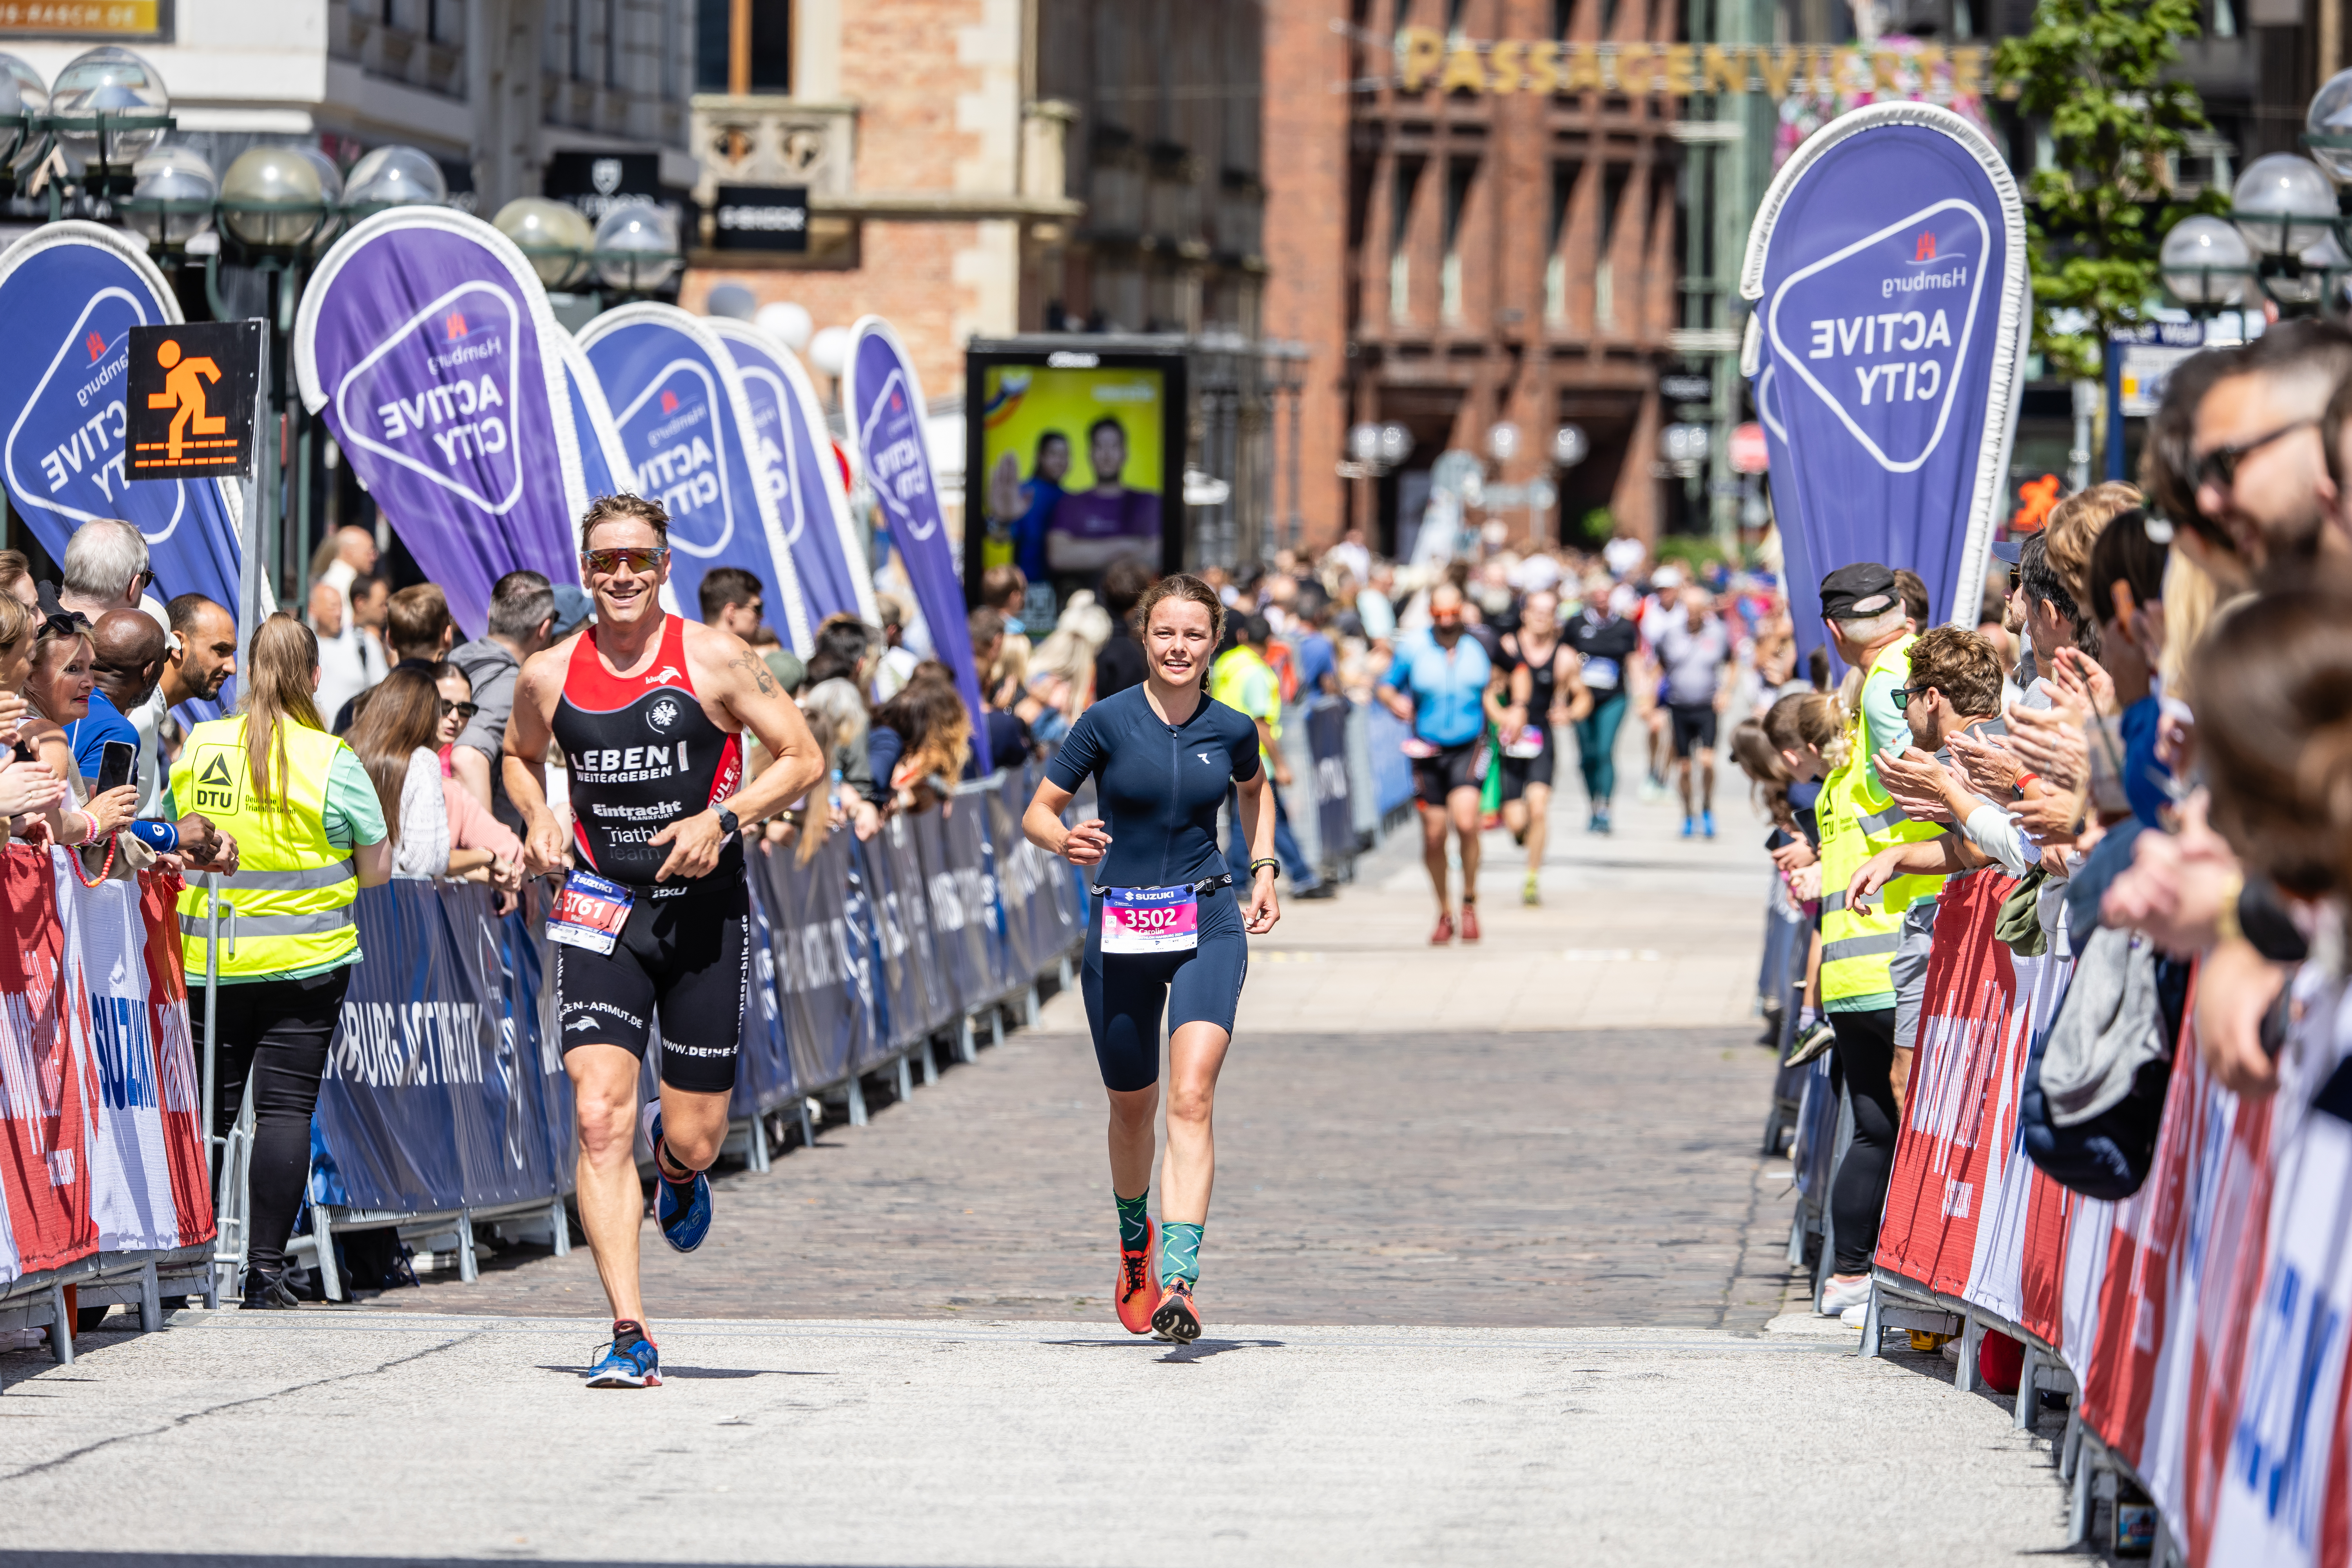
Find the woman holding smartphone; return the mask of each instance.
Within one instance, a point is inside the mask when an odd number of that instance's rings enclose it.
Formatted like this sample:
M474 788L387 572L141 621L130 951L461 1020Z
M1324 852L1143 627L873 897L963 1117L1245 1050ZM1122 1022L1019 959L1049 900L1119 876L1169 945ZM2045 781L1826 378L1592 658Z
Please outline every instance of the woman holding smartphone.
M0 591L0 817L9 820L11 833L22 826L16 819L47 811L68 796L65 779L44 764L23 733L35 718L22 692L33 666L39 614L10 594Z
M65 786L66 794L48 807L44 816L51 842L67 847L101 847L133 818L139 795L135 786L125 784L84 799L68 727L87 715L95 681L95 661L88 619L76 612L53 611L40 617L34 628L30 660L21 689L29 709L17 738Z

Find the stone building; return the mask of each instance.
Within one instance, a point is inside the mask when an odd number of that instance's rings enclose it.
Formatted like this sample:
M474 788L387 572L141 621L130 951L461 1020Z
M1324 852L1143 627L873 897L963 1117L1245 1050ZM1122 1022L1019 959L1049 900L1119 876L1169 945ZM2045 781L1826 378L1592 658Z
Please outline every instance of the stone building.
M1258 94L1262 7L1249 0L735 0L746 13L745 40L776 39L760 60L721 53L732 75L713 72L708 49L693 111L705 198L720 183L805 184L810 191L808 250L758 258L698 254L680 300L693 309L720 282L746 285L761 301L800 302L820 329L878 312L900 330L933 400L961 390L961 348L972 337L1060 330L1194 333L1228 329L1255 338L1262 276Z
M1564 423L1582 427L1591 447L1582 462L1557 473L1559 500L1548 513L1501 510L1513 532L1572 531L1588 512L1606 508L1620 529L1649 537L1660 525L1658 375L1678 321L1675 103L1646 92L1530 89L1523 68L1495 59L1493 40L1561 40L1654 50L1676 38L1679 8L1662 0L1366 0L1343 19L1336 7L1284 0L1269 5L1267 133L1270 142L1266 332L1309 346L1300 460L1303 514L1310 542L1358 526L1377 544L1398 549L1401 516L1411 531L1435 458L1451 449L1490 460L1493 426L1509 423L1520 437L1507 458L1486 461L1489 481L1513 486L1550 474L1552 434ZM1402 425L1412 446L1400 461L1349 463L1344 432L1357 424ZM1400 41L1412 28L1441 45L1438 67L1412 73Z

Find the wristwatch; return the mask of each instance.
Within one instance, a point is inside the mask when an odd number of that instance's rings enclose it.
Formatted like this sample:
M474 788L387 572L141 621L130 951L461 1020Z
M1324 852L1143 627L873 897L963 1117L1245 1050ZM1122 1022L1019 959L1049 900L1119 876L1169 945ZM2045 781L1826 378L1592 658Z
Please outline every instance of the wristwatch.
M717 808L717 816L722 835L732 836L740 830L740 822L735 813L730 808L722 805Z

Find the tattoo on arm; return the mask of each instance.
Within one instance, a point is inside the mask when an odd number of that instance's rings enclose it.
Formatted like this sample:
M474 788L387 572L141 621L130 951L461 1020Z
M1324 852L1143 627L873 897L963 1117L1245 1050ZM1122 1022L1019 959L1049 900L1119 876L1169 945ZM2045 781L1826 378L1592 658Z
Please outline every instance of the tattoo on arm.
M745 669L753 680L761 695L773 697L779 689L778 685L762 659L748 650L730 660L731 665Z

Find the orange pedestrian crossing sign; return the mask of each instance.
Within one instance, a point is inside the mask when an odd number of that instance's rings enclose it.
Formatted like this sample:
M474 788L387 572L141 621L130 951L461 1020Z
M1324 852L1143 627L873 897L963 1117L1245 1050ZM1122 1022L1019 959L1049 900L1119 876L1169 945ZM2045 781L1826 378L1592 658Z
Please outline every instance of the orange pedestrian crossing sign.
M250 468L254 441L255 410L265 322L251 321L131 328L126 395L128 470L132 480L243 475Z

